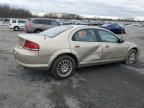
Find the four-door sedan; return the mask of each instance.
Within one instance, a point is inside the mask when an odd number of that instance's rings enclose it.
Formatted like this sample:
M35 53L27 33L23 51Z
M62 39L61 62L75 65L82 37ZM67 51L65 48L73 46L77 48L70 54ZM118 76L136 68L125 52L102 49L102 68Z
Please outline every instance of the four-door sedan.
M139 50L136 44L129 42L127 42L120 38L118 36L111 32L105 29L97 27L92 26L72 25L65 25L49 29L40 33L41 34L21 34L17 37L19 38L18 44L14 50L15 52L15 58L18 64L19 64L26 68L41 69L50 69L50 71L55 78L62 79L70 77L73 74L76 67L88 66L93 65L110 63L117 62L124 62L127 64L133 64L137 59L139 52Z
M119 25L120 24L113 23L115 24L105 24L101 26L101 27L109 30L113 32L114 33L118 34L122 34L126 33L125 30L125 28L124 27Z

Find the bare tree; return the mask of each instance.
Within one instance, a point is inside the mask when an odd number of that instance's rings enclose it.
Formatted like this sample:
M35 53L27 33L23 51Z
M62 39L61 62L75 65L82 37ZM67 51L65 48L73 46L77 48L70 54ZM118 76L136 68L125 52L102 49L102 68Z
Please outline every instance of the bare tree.
M8 18L12 17L17 18L23 18L32 17L32 15L30 11L23 9L19 9L13 8L8 5L0 5L0 17L4 18Z

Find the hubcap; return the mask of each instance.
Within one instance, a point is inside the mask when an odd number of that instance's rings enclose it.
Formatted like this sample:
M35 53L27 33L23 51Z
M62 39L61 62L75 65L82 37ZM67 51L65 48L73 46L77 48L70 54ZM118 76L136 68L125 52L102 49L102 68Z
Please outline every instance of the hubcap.
M128 61L130 65L131 64L134 63L136 59L136 55L134 51L132 54L131 52L131 56L130 54Z
M68 76L72 71L73 67L72 62L69 60L62 60L62 62L61 60L57 66L57 74L62 77Z

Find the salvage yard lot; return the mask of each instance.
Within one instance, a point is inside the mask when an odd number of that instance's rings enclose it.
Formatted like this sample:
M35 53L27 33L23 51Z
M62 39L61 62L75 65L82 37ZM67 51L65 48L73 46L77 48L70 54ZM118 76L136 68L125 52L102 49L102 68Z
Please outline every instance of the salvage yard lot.
M144 108L144 27L128 26L126 28L127 33L123 35L125 39L136 43L140 46L141 52L139 59L137 63L131 66L127 66L123 64L118 63L116 64L112 64L97 66L88 67L76 69L76 72L73 77L65 80L57 80L53 79L47 71L35 71L24 69L15 63L13 52L12 54L13 49L17 42L17 34L24 32L22 31L16 32L8 29L7 26L0 26L0 108Z

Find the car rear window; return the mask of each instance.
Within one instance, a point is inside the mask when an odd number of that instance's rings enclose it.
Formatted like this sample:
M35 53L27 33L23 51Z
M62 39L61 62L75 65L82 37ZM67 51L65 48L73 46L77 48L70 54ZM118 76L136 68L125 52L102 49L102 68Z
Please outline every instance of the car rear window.
M60 34L60 33L64 33L63 32L68 30L72 28L72 26L66 25L62 26L60 26L52 28L49 29L40 33L42 35L47 36L51 38L53 38Z

